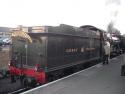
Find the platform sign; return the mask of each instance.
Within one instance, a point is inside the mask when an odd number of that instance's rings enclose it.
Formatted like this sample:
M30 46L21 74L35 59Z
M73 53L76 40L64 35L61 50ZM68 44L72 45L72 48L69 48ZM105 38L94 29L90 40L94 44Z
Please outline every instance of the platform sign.
M32 27L32 28L31 32L34 33L40 33L45 32L45 27L43 26L36 26Z

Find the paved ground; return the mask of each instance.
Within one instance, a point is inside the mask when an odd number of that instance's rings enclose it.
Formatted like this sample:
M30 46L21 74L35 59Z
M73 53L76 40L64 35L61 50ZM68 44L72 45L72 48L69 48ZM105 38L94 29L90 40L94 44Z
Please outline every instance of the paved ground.
M32 91L25 92L25 94L125 94L125 78L124 76L120 76L121 70L121 65L123 65L125 61L125 56L123 55L116 58L112 59L109 65L104 65L106 66L101 65L101 64L94 67L90 69L77 74L62 80L48 85L42 86L37 89L35 89Z
M12 92L21 88L24 88L22 87L21 86L21 85L19 81L15 82L16 83L11 83L10 78L6 78L4 79L0 79L0 94L7 94L8 92Z

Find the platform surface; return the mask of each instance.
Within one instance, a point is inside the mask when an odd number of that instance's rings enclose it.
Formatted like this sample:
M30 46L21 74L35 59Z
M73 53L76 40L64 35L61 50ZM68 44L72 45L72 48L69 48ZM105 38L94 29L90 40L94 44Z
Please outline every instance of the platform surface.
M50 84L41 86L23 93L21 94L125 94L125 76L121 76L121 65L125 64L125 55L121 55L121 56L116 57L110 60L110 63L107 65L105 65L99 64L93 67L81 72L64 79L60 80Z

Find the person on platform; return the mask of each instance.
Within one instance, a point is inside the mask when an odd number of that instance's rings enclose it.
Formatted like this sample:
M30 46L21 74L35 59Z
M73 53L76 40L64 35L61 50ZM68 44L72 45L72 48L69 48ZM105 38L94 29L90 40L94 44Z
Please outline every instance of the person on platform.
M104 45L104 57L103 64L108 64L109 63L110 55L110 44L107 40Z

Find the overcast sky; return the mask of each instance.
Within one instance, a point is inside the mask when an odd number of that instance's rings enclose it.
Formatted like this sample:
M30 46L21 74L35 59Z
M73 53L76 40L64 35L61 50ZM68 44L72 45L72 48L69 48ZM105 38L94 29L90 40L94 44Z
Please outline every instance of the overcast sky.
M61 23L75 26L88 25L93 25L105 30L106 30L108 24L112 19L115 23L115 27L117 27L123 33L125 33L124 24L125 26L125 12L124 14L125 7L124 0L0 0L0 26L12 27L16 27L18 25L30 26L45 25L51 25L53 26L61 24Z

